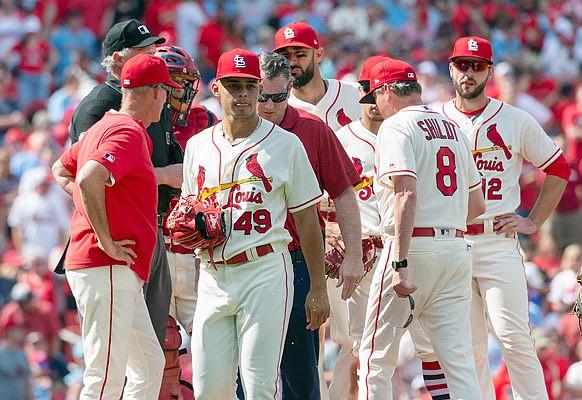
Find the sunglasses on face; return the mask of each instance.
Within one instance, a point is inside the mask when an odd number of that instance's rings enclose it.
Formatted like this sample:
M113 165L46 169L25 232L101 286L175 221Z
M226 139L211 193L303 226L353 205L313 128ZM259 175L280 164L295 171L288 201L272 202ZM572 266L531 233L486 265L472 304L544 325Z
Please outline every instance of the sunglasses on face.
M456 61L452 63L455 67L455 68L463 72L465 72L469 70L469 68L472 68L474 72L480 72L486 70L489 66L490 65L486 62L480 61Z
M410 309L409 315L407 321L402 325L396 325L386 321L382 318L381 319L384 324L390 326L402 329L408 328L407 327L412 323L413 319L413 313L415 309L415 303L413 297L409 294L407 297L409 301Z
M270 98L274 103L280 103L286 100L288 96L288 91L284 92L278 93L269 94L265 93L262 93L258 100L258 102L263 103L267 102Z

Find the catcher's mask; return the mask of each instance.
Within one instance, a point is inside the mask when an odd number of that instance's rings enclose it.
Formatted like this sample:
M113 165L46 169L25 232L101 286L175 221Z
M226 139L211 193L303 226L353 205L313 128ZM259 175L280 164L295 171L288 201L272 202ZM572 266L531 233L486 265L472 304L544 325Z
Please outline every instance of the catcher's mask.
M164 60L170 74L171 79L182 87L182 89L173 89L168 98L168 103L173 111L173 122L181 127L187 125L191 105L197 93L200 80L200 74L193 60L184 49L176 46L163 46L156 49L156 55Z

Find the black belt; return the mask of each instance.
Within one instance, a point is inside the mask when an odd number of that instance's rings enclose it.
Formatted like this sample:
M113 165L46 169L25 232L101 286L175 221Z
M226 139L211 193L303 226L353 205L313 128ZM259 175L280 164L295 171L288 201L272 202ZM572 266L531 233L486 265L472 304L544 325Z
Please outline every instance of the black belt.
M157 222L159 227L163 227L164 221L166 214L167 213L157 214Z
M304 256L301 248L298 248L290 252L290 255L293 263L299 262L300 261L304 259Z

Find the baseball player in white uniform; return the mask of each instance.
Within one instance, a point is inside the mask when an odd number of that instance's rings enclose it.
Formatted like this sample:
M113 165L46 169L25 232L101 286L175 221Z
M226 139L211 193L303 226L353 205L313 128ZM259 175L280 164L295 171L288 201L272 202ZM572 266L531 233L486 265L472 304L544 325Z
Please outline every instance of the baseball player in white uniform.
M363 240L371 240L375 250L376 262L380 257L383 247L379 229L380 219L377 203L377 198L373 188L374 164L374 157L377 133L384 118L375 104L362 104L362 117L338 130L336 135L352 161L356 170L360 174L361 182L356 187L356 197L360 211L362 236ZM371 269L360 282L353 295L347 300L348 312L349 334L354 339L353 356L357 358L363 329L365 313L373 273ZM378 62L387 57L381 56L374 56L367 59L363 65L359 80L362 86L359 90L362 97L369 89L369 74L372 67Z
M189 139L185 152L183 194L197 194L200 199L221 207L225 213L226 241L211 251L200 252L201 264L198 291L199 299L194 317L192 337L193 383L196 400L231 400L235 398L236 374L239 366L245 397L249 399L277 399L281 397L277 387L279 366L292 302L293 286L292 264L287 245L291 238L284 226L287 211L293 212L310 272L311 288L306 300L306 311L309 328L318 328L329 316L329 306L326 294L323 261L323 242L317 215L317 205L322 195L303 146L296 136L257 116L256 105L261 88L258 56L246 50L234 49L220 55L217 72L217 81L212 87L212 94L220 99L225 117L221 123Z
M378 133L375 161L375 186L381 217L380 229L386 246L373 277L360 353L360 374L359 399L384 399L388 393L392 393L391 378L397 362L400 339L415 317L430 337L447 377L452 398L468 400L481 398L471 347L469 316L471 303L471 264L470 245L462 238L467 222L484 212L484 202L480 187L480 177L471 158L469 143L454 124L421 103L421 89L412 66L402 61L387 58L372 68L370 75L370 92L362 98L361 103L375 102L385 119Z
M475 163L482 176L482 185L487 211L467 227L468 239L473 242L473 301L471 313L471 324L476 367L484 400L495 399L487 358L487 332L485 314L487 310L493 335L498 342L505 360L516 399L533 400L548 398L542 372L528 324L528 301L525 274L516 233L533 234L551 213L561 197L567 182L570 170L564 156L531 115L510 105L485 96L484 88L494 71L491 45L487 40L477 37L463 37L456 41L449 68L456 94L454 99L443 105L442 112L469 138ZM547 173L537 201L527 218L514 214L520 202L519 176L524 158Z
M343 126L359 119L361 115L361 108L358 103L359 95L356 87L351 84L332 79L322 79L318 64L323 60L324 52L316 32L305 22L293 22L277 30L275 37L275 51L286 57L290 62L294 80L288 104L318 116L335 132ZM332 339L340 345L340 351L328 393L332 399L343 395L349 391L349 386L356 371L357 359L351 355L353 340L349 335L347 311L346 297L337 286L335 280L329 280L328 289L331 308L330 328ZM330 222L330 213L326 212L323 214L328 222L326 229L329 241L335 241L341 230L341 238L345 244L345 256L341 267L344 274L354 275L359 274L358 281L362 279L363 272L362 261L360 224L360 214L353 211L358 208L355 199L338 197L333 201L338 213L330 212L334 221L337 214L337 222ZM327 397L325 385L321 385L323 398ZM322 204L322 211L326 208Z

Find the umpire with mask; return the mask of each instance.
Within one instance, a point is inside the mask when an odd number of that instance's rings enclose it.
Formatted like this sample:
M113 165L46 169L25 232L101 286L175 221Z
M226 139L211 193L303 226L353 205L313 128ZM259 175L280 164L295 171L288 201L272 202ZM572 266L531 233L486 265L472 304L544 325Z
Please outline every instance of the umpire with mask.
M172 288L161 225L168 208L173 188L180 189L182 182L182 169L183 153L174 136L170 109L164 106L159 122L153 123L147 128L147 132L153 143L152 161L158 186L158 237L150 269L149 281L144 288L146 303L155 332L162 348L164 344ZM137 20L133 19L115 24L108 32L103 43L104 58L102 63L108 74L106 82L94 88L81 102L73 114L70 132L70 136L73 143L77 142L92 125L102 118L109 109L119 110L122 98L120 77L123 65L131 58L141 53L154 54L156 50L155 45L165 43L165 38L152 36L147 27Z

